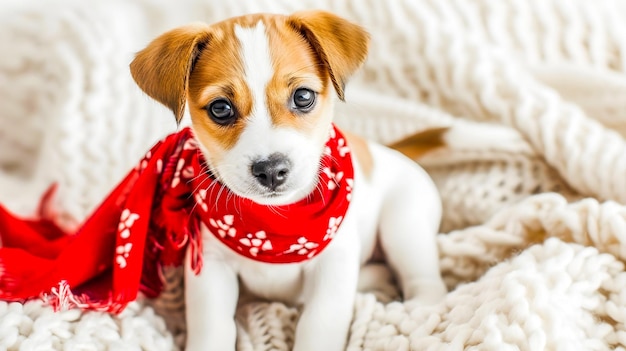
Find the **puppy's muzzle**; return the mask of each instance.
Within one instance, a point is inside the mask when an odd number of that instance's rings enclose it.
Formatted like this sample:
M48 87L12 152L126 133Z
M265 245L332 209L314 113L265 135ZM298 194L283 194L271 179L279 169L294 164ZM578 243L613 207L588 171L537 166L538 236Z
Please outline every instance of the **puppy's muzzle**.
M254 162L251 167L251 173L261 185L272 191L274 191L287 180L290 170L291 164L285 155L278 153L276 153L269 156L269 158Z

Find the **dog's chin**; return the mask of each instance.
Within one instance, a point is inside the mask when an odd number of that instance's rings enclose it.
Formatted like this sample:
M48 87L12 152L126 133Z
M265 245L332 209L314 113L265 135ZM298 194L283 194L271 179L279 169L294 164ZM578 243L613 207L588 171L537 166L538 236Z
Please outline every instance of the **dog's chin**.
M264 205L270 205L277 206L284 205L295 202L293 192L275 191L267 191L265 192L261 192L257 194L251 195L248 198L257 203Z
M259 204L273 206L278 206L291 204L300 201L312 191L307 187L302 186L300 187L287 186L289 187L280 187L275 190L271 190L260 187L255 187L255 189L244 194L239 194L235 189L230 189L238 195L247 198Z
M306 184L286 184L274 190L266 188L252 181L248 182L233 182L223 179L221 181L231 192L240 197L248 199L262 205L275 206L279 206L291 204L300 201L310 194L314 190L316 183Z

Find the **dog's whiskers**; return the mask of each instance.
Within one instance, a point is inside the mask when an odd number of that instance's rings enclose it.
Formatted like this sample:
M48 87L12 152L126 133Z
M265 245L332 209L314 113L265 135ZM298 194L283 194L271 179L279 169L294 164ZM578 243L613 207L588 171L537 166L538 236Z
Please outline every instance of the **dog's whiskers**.
M214 181L209 184L209 185L206 189L207 193L210 193L213 187L218 186L218 183ZM193 197L195 193L202 185L202 184L208 180L210 179L208 178L204 180L203 180L190 195L190 197ZM198 205L198 202L194 200L194 204L190 212L192 214Z

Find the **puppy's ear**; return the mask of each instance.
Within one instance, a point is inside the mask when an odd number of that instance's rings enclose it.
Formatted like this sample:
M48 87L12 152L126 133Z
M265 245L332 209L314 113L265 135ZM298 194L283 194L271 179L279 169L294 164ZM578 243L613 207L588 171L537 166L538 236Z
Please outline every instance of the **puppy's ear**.
M184 112L188 81L194 62L204 46L208 43L210 36L209 26L205 24L193 24L168 31L155 39L144 49L138 53L130 65L131 74L138 85L144 92L167 107L171 109L175 116L177 122L180 122Z
M344 92L346 80L363 64L367 54L369 43L369 35L363 28L331 13L323 11L305 11L295 13L287 18L287 24L302 35L309 43L327 69L334 87L340 99L344 101Z

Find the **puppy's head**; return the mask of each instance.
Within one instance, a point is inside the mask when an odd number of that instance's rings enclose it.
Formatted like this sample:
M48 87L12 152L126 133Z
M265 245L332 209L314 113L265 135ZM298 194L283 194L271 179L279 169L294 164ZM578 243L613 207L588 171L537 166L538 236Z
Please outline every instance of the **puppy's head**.
M193 129L212 173L236 194L260 203L276 205L297 201L310 193L316 185L320 160L328 135L333 112L333 97L335 93L343 100L345 82L363 62L367 53L368 35L362 28L327 12L309 11L286 16L260 14L234 18L212 25L197 24L171 30L157 38L138 54L131 64L131 73L142 90L172 110L177 120L181 119L187 105Z

